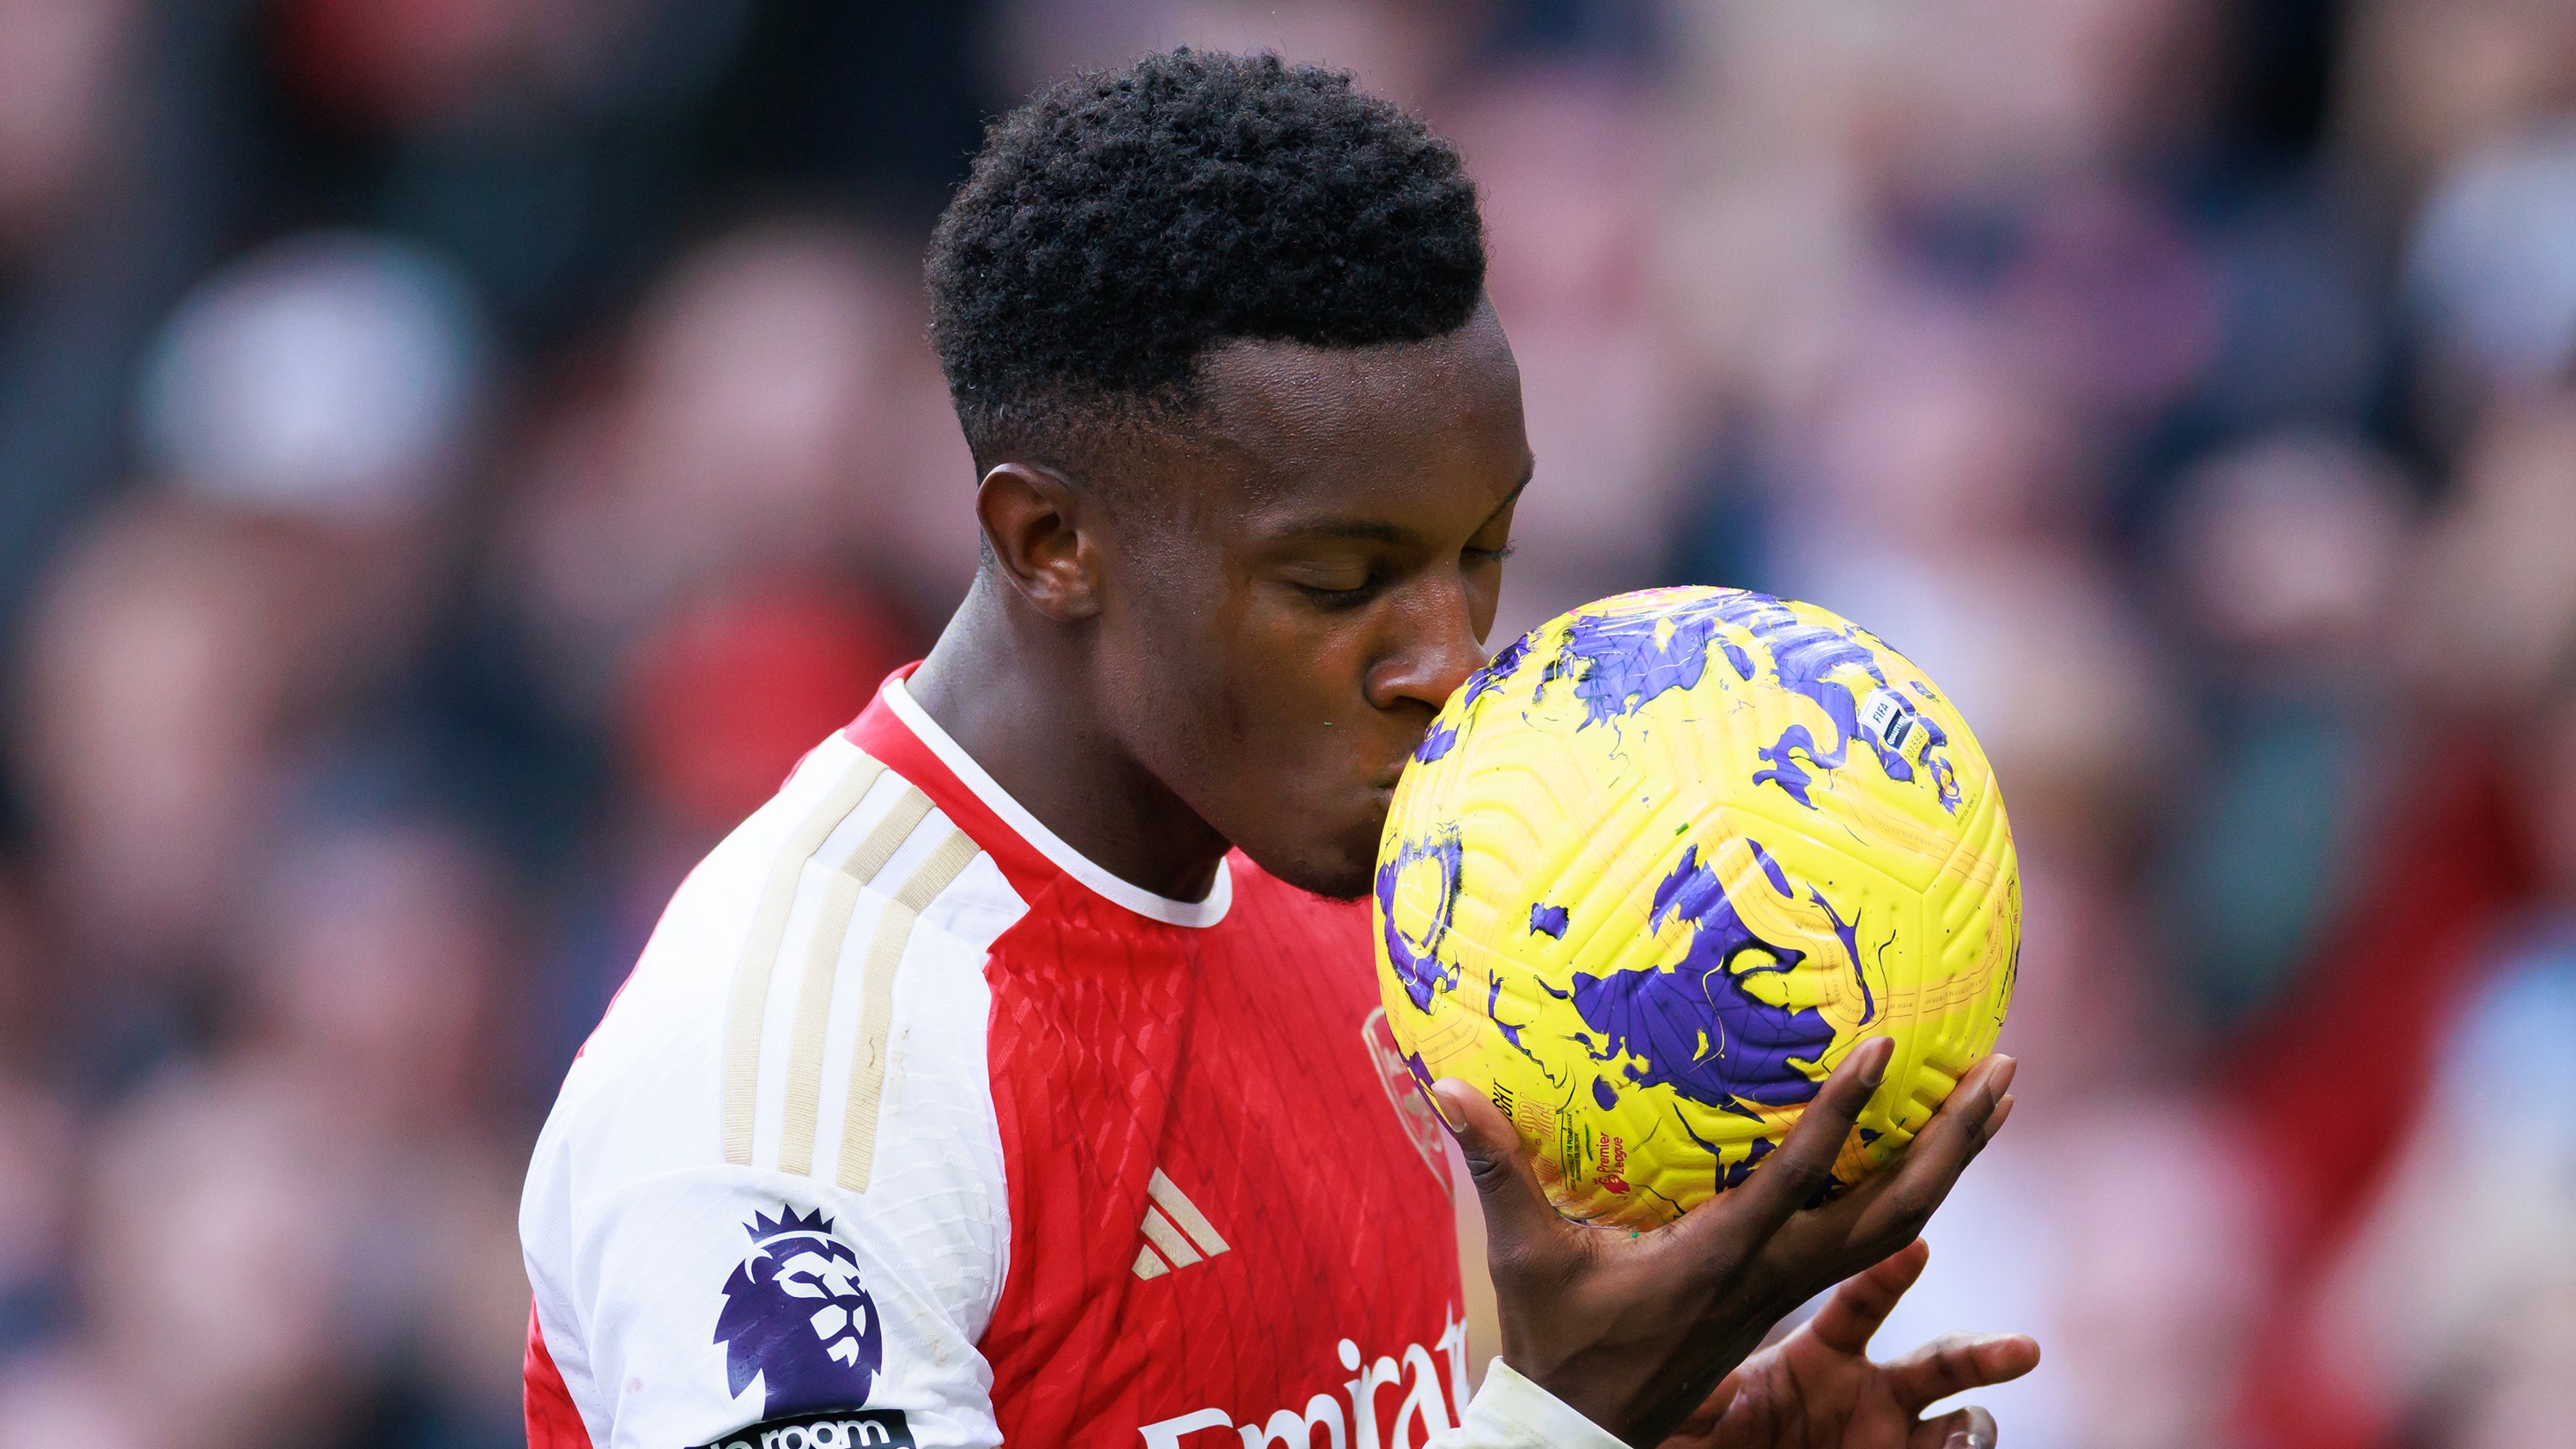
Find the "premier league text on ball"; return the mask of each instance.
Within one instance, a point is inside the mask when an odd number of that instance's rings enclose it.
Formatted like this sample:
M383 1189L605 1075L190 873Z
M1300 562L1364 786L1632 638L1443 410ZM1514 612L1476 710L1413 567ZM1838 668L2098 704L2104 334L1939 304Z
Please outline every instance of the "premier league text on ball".
M1445 705L1400 782L1380 848L1372 917L1389 1024L1416 1079L1465 1078L1513 1121L1558 1209L1578 1219L1649 1228L1744 1180L1779 1142L1836 1063L1871 1036L1895 1039L1887 1076L1834 1167L1837 1184L1856 1182L1912 1139L1971 1064L1991 1050L2013 991L2020 931L2020 885L2009 825L1989 765L1954 706L1919 669L1879 638L1826 610L1741 590L1681 587L1624 595L1577 609L1512 642Z

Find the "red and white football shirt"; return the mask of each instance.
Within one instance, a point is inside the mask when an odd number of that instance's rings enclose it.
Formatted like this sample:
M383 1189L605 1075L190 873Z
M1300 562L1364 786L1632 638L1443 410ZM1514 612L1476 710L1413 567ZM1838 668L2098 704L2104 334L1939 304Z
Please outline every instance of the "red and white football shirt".
M1396 1058L1372 980L1365 908L1313 898L1230 855L1203 902L1157 898L1083 859L1009 797L910 700L898 675L854 724L810 753L779 792L704 860L675 895L628 984L569 1073L533 1156L520 1222L535 1299L527 1351L529 1438L536 1449L904 1445L1393 1446L1616 1442L1499 1365L1458 1431L1469 1376L1451 1207L1437 1124Z

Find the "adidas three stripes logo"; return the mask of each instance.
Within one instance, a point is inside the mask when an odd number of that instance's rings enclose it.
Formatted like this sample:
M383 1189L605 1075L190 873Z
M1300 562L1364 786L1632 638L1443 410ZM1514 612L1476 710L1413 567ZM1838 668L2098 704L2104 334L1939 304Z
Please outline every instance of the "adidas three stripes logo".
M1148 1189L1149 1202L1141 1227L1145 1239L1132 1270L1138 1279L1147 1281L1229 1251L1229 1246L1205 1216L1158 1167L1150 1178Z

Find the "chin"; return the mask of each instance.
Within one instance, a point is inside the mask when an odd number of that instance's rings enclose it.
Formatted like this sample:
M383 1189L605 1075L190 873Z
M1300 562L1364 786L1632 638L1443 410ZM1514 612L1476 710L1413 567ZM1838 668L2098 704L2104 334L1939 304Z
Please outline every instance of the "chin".
M1354 868L1342 869L1303 880L1290 880L1289 883L1324 898L1337 901L1359 901L1369 897L1373 886L1373 868L1370 862L1361 862Z
M1283 858L1270 858L1269 853L1245 847L1245 853L1271 875L1294 887L1337 902L1365 899L1374 887L1374 831L1363 846L1354 848L1346 844L1323 845L1297 851Z

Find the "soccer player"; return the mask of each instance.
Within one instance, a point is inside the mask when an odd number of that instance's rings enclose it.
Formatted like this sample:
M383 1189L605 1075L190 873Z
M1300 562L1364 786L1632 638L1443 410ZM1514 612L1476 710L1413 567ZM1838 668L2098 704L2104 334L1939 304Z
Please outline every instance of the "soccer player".
M999 122L936 233L929 262L934 336L978 470L984 565L944 635L692 872L565 1084L533 1156L521 1217L535 1303L526 1351L532 1446L1148 1445L1148 1449L1657 1444L1943 1449L1993 1439L1982 1414L1916 1421L1933 1399L2027 1370L2037 1350L2020 1338L1952 1341L1879 1366L1863 1346L1923 1261L1915 1232L2009 1109L2007 1060L1981 1063L1897 1166L1832 1202L1809 1206L1887 1059L1883 1042L1853 1052L1750 1182L1646 1236L1579 1228L1551 1212L1501 1115L1459 1082L1437 1088L1483 1198L1503 1351L1473 1398L1440 1127L1397 1058L1377 1003L1363 897L1393 784L1436 709L1483 660L1517 497L1532 475L1513 357L1489 302L1475 193L1451 147L1334 72L1182 51L1064 84ZM1849 1277L1805 1328L1758 1348L1789 1309Z

